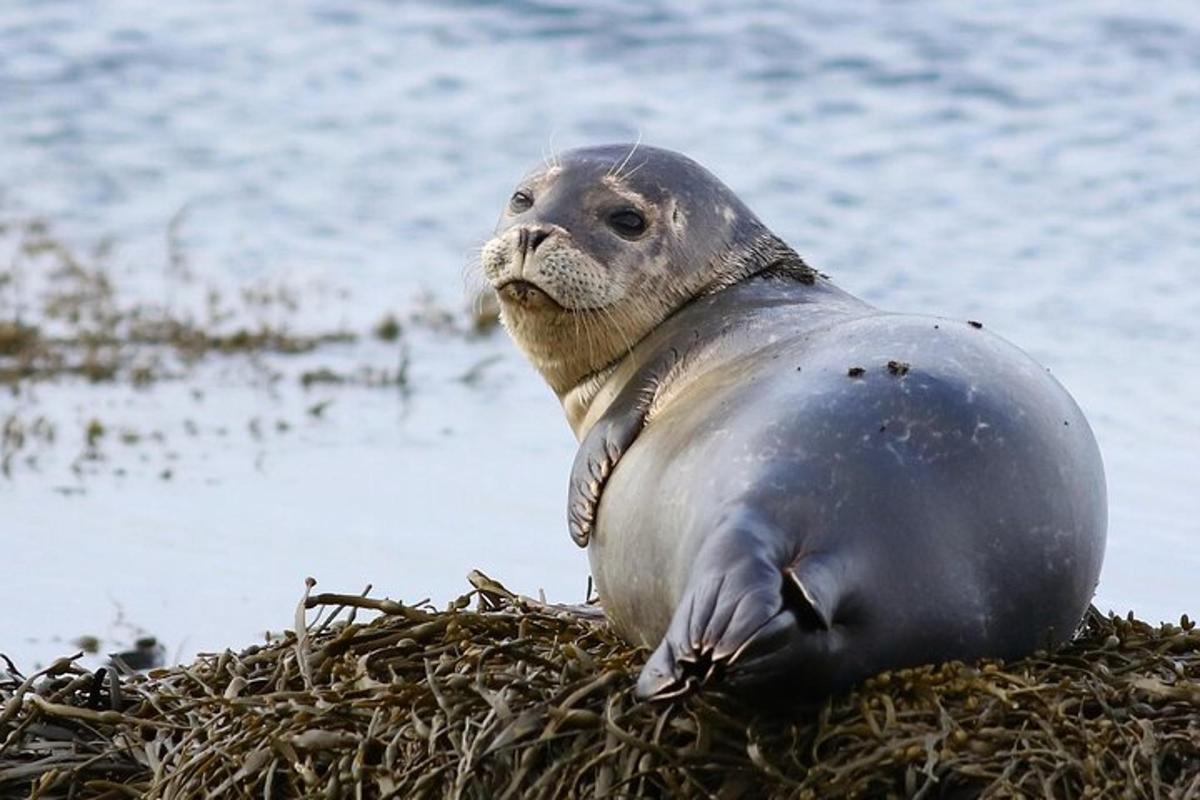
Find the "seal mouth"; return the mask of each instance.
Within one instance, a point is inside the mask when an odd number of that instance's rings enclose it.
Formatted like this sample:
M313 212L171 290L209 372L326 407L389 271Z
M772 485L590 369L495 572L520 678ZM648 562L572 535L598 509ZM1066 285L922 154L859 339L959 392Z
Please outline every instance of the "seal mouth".
M501 300L529 309L548 309L564 311L568 310L536 284L525 279L511 279L496 287L496 291Z
M612 305L576 306L567 306L557 300L548 292L537 284L524 279L510 279L493 288L501 300L530 309L548 309L570 314L579 314L608 311Z

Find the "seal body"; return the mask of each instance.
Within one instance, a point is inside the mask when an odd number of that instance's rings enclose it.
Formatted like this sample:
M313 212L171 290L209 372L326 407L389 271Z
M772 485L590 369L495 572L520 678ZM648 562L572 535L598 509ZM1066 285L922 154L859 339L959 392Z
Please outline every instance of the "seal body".
M1019 656L1069 638L1088 605L1102 565L1106 524L1105 482L1099 451L1084 416L1065 390L1036 361L975 323L882 312L838 289L772 235L725 186L693 162L669 151L612 147L575 151L525 181L484 254L485 271L500 296L504 323L560 397L581 443L569 484L569 529L578 544L585 544L605 614L623 637L653 650L637 684L642 697L668 697L705 683L799 700L820 698L882 670L940 660ZM539 248L547 236L558 241L544 256Z
M588 551L605 612L622 635L655 651L640 687L645 695L675 692L728 666L724 680L762 690L785 684L795 698L822 697L883 669L958 658L1019 656L1069 638L1086 609L1100 573L1106 523L1104 478L1097 446L1079 408L1045 369L1001 338L963 322L879 312L831 292L761 279L696 304L669 321L643 346L648 350L717 341L721 351L700 356L657 407L606 483ZM636 374L638 358L622 368Z

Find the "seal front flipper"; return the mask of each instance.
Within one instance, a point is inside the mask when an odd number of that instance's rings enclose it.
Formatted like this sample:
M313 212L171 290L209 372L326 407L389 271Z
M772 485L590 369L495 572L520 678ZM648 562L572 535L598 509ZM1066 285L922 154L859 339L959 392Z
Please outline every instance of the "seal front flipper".
M597 509L604 486L620 458L628 449L646 425L650 411L659 395L683 360L680 348L669 348L642 369L585 435L576 454L570 478L568 501L568 524L572 539L579 547L585 547L595 526Z
M571 537L578 546L586 547L595 524L597 508L604 485L620 457L634 441L645 424L646 409L634 407L626 413L608 414L593 426L582 442L575 458L570 479L568 502L568 524Z
M842 596L841 577L832 558L816 555L802 555L786 561L753 551L760 547L752 541L740 543L749 552L730 564L698 560L693 576L675 612L668 631L643 668L637 684L637 695L646 699L665 699L681 695L720 673L731 684L755 689L792 675L804 684L806 663L827 651L838 604Z

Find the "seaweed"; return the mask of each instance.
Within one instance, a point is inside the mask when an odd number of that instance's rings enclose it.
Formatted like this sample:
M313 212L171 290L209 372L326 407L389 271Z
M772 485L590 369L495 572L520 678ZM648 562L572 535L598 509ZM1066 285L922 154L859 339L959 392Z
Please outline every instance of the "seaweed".
M374 388L404 386L407 380L407 325L461 338L484 336L495 324L494 300L478 297L469 316L440 305L432 295L421 295L415 308L404 318L387 312L364 334L343 327L304 331L300 312L306 301L319 305L323 298L280 281L251 284L232 290L200 281L189 268L179 240L180 215L167 230L168 248L165 295L157 302L129 291L101 260L86 261L58 238L44 221L36 220L0 225L0 244L15 238L15 255L0 273L0 386L18 387L29 382L80 376L93 383L124 382L142 388L161 380L187 377L189 367L206 358L216 356L293 356L357 344L370 337L401 349L401 361L395 370L365 366L335 382Z
M710 690L662 705L637 701L632 687L645 653L624 643L606 626L596 606L557 606L515 595L477 571L470 591L443 610L362 595L312 594L313 581L297 609L295 630L244 650L202 655L192 664L140 673L91 672L67 657L27 678L8 662L8 677L0 670L0 796L73 797L708 797L1183 796L1200 788L1200 635L1189 620L1157 627L1133 619L1089 613L1074 641L1059 649L1014 662L945 663L885 673L803 715L763 714Z

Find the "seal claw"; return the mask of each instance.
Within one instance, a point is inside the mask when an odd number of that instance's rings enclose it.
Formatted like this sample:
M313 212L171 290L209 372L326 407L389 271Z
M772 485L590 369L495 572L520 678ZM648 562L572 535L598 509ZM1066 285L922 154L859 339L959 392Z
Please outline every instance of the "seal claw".
M591 528L590 524L580 519L573 519L569 520L569 532L573 541L580 547L586 547L590 538Z
M677 696L722 678L746 686L777 678L795 667L796 653L822 647L830 630L838 599L840 571L836 563L825 557L806 554L782 566L750 544L754 539L735 535L713 539L717 544L706 553L679 602L665 636L646 664L639 679L639 696L659 699ZM712 558L724 564L719 572L706 566Z
M687 693L692 687L689 682L680 676L680 671L670 644L664 640L650 657L639 675L635 688L635 695L642 700L667 700Z

